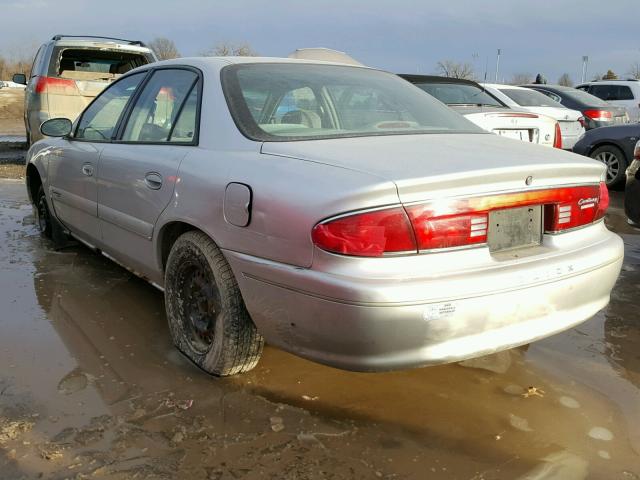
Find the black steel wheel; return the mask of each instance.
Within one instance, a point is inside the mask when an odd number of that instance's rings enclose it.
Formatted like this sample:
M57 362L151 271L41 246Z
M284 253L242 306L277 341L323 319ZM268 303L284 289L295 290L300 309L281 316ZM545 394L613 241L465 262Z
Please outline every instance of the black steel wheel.
M247 311L234 275L222 253L212 240L202 232L190 231L179 237L174 244L168 258L165 273L165 303L170 330L174 344L194 363L209 373L219 376L226 376L248 371L255 367L260 357L264 343Z
M53 230L52 221L44 190L41 184L38 190L35 203L36 224L41 234L47 238L51 239Z

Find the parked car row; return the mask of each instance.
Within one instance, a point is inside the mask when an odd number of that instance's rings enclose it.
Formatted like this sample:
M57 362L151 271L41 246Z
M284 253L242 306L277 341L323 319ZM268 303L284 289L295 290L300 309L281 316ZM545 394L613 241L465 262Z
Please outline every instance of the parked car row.
M32 146L27 155L27 185L41 232L59 242L70 235L163 289L170 334L177 348L205 371L219 376L249 371L258 362L264 341L306 358L345 369L375 371L446 363L499 351L552 335L585 321L606 305L622 265L623 241L602 222L609 203L603 164L556 148L560 126L545 130L539 113L514 111L476 84L394 74L360 66L306 60L230 57L181 59L144 64L115 78L75 119L53 117L39 127L46 137ZM420 89L444 100L452 109Z
M401 74L400 76L463 115L468 119L485 130L500 136L537 144L562 148L563 144L561 132L557 121L545 115L540 115L516 108L511 108L481 85L469 80L449 78L445 77Z

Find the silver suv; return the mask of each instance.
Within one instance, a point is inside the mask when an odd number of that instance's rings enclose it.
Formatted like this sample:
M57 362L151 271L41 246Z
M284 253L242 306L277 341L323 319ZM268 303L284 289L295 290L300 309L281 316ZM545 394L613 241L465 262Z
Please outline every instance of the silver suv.
M28 144L41 139L40 125L50 118L62 117L74 120L95 97L99 93L111 82L130 70L157 60L153 52L143 42L105 37L55 35L52 39L42 45L38 50L34 60L29 79L23 74L14 75L14 82L27 85L25 95L25 125Z

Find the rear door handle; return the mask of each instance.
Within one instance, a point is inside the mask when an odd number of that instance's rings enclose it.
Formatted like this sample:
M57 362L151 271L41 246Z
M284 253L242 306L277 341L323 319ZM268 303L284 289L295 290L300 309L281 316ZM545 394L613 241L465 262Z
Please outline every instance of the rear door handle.
M147 187L153 190L157 190L161 188L162 184L162 177L159 173L151 172L145 175L145 183Z
M93 176L94 170L92 165L90 164L84 164L82 167L82 173L85 175L90 177Z

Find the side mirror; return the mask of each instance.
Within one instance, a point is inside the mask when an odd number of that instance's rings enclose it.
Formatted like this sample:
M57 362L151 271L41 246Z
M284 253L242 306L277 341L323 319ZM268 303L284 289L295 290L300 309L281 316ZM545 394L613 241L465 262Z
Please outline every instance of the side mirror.
M55 119L50 119L42 123L40 127L40 130L43 135L51 137L65 137L71 134L72 128L72 123L70 119L64 118L53 118Z
M17 83L23 85L27 85L27 79L25 74L14 74L12 78L13 83Z

